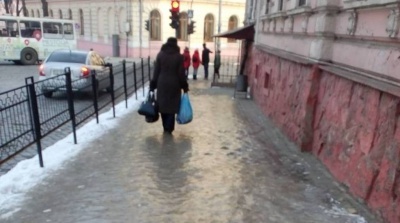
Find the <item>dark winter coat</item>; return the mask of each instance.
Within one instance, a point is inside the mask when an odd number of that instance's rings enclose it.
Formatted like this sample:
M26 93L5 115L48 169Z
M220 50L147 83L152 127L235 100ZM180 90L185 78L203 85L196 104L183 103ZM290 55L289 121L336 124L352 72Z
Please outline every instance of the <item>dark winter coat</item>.
M210 60L209 54L213 52L211 51L207 48L204 48L202 52L202 64L205 65L203 64L207 64L211 61Z
M198 50L195 50L195 51L192 57L192 62L193 68L197 69L200 65L201 62Z
M188 84L185 76L183 64L183 57L180 53L179 47L175 44L167 42L167 43L163 45L160 51L157 56L154 70L153 77L150 83L150 90L154 90L157 89L156 97L159 110L160 113L171 114L175 114L179 111L182 89L186 92L188 91Z

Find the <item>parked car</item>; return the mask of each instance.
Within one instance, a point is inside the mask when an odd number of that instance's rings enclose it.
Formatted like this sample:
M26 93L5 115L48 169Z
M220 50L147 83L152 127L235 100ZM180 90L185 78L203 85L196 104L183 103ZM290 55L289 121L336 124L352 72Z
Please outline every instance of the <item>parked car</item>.
M110 75L109 66L107 68L104 60L97 52L93 51L67 50L66 49L53 51L43 62L39 68L39 80L47 80L41 82L41 89L45 97L52 97L54 91L66 91L66 82L64 73L66 67L69 67L71 72L72 88L73 91L86 92L93 92L91 74L94 69L96 72L96 86L99 91L106 89L109 93L111 90L109 74Z

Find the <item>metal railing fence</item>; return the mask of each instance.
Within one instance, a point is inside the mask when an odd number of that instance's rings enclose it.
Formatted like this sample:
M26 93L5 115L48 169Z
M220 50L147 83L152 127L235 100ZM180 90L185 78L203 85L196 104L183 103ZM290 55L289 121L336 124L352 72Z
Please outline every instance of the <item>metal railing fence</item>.
M213 78L212 82L212 86L221 86L232 87L235 85L238 73L239 73L240 65L239 57L237 56L228 56L224 57L221 57L221 65L219 71L219 78L214 75L214 67L212 67L212 70L210 69L209 73L213 75L210 76Z
M127 108L128 106L128 98L134 94L137 100L137 92L139 88L144 86L150 79L153 66L149 56L146 60L142 58L139 62L128 62L124 61L118 65L107 64L108 70L108 75L94 71L90 75L90 80L72 80L70 68L65 68L65 73L45 80L35 82L33 77L26 78L25 85L2 93L0 93L0 166L26 149L36 144L37 153L39 157L39 163L42 168L44 165L42 154L42 140L51 133L68 123L71 123L71 131L74 137L74 142L77 143L76 129L80 125L94 116L99 124L99 114L102 109L110 106L113 110L113 115L115 118L115 104L124 100ZM76 85L82 89L86 88L91 92L90 96L90 100L80 100L74 92ZM107 93L102 91L98 86L107 85ZM143 95L145 94L143 87Z

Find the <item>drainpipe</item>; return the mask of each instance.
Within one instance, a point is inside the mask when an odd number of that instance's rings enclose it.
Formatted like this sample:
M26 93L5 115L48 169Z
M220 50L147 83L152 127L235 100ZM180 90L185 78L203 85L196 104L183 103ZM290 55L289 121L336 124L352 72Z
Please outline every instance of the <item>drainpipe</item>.
M142 37L143 33L142 29L142 25L143 21L142 23L143 18L141 17L143 17L142 12L143 14L143 9L142 0L139 0L139 11L140 9L139 16L139 40L140 46L139 53L139 57L142 57Z
M221 6L222 0L219 0L219 11L218 26L218 34L220 34L221 30ZM218 37L217 40L217 50L220 50L220 37Z

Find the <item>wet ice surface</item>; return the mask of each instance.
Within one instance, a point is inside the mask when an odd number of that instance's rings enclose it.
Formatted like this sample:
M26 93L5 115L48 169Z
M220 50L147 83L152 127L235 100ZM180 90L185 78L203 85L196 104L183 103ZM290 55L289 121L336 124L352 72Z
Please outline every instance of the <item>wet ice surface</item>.
M253 102L233 100L225 89L210 89L199 81L189 94L195 114L193 122L187 125L176 125L176 131L172 135L163 135L160 121L152 124L145 123L141 116L134 114L121 120L121 126L109 132L106 137L99 139L63 168L32 191L23 206L13 215L1 222L28 222L32 223L53 222L71 223L148 222L198 222L215 223L219 222L306 223L360 223L369 222L364 208L356 203L340 190L329 177L313 165L321 165L309 155L296 152L293 147L261 114Z

